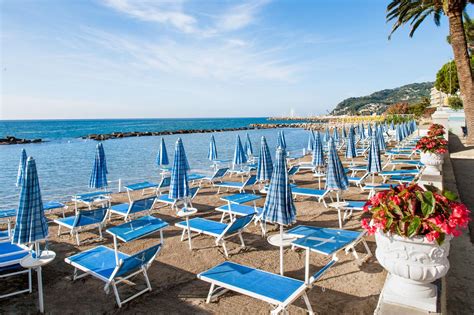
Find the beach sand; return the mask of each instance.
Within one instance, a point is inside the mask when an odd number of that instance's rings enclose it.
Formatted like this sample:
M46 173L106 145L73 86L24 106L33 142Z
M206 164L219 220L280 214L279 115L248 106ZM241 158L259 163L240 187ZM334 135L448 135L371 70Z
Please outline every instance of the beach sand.
M268 304L240 294L229 292L219 298L217 302L206 305L205 301L210 285L197 279L196 275L226 260L222 247L216 247L214 238L200 235L193 238L193 251L189 250L187 241L180 242L181 230L173 226L179 220L169 206L153 210L153 215L166 221L171 225L164 231L165 245L148 272L153 290L118 308L112 292L104 294L104 283L89 276L72 282L73 268L64 262L65 257L98 245L113 246L112 238L105 232L103 241L97 240L98 229L81 232L81 246L76 246L75 239L66 234L57 237L57 224L50 223L48 247L58 255L52 263L43 268L44 297L46 313L60 314L83 313L89 314L106 313L221 314L267 314L272 310ZM375 308L385 279L386 273L373 256L359 268L352 255L341 253L340 261L325 274L308 293L314 311L318 314L371 314ZM230 254L229 260L275 273L279 273L279 248L271 245L261 235L259 226L251 224L243 235L247 248L240 249L238 237L230 238L227 244ZM295 202L297 210L297 224L338 228L337 211L325 208L314 200L299 197ZM192 204L199 210L198 216L219 221L221 215L213 209L225 203L219 198L229 193L216 194L216 189L205 184ZM37 313L36 276L33 277L34 292L0 300L0 313ZM286 249L284 255L285 275L304 280L304 252ZM127 253L133 253L159 242L159 232L149 237L129 243L121 243L119 249ZM315 188L317 184L309 171L302 171L295 176L298 185ZM311 273L315 272L327 262L329 257L313 253L310 257ZM26 285L26 277L17 277L0 283L0 292L4 292L11 286ZM360 230L360 212L356 212L343 226L347 229ZM289 307L290 314L306 314L306 308L302 298ZM353 200L366 200L366 194L361 194L358 188L351 187L344 197ZM123 287L125 294L143 287L143 278L136 278L136 288ZM127 202L127 194L114 194L113 202ZM113 216L106 226L121 224L124 220ZM368 245L375 254L375 243L373 237L368 237ZM279 233L278 227L269 225L269 234ZM47 216L51 218L61 215L57 212ZM141 192L136 192L134 198L141 198ZM357 247L359 252L364 252L362 244ZM263 206L264 198L256 204ZM72 214L73 208L69 207L68 215ZM230 180L239 180L235 176Z

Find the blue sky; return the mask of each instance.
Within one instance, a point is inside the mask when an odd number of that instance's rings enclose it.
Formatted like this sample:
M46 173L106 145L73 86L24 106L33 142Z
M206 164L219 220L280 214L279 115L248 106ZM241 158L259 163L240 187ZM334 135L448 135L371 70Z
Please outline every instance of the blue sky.
M415 82L432 81L441 65L450 59L453 53L444 39L448 32L447 20L443 19L441 27L436 27L431 20L425 22L411 40L408 36L408 29L404 28L387 40L391 25L385 22L386 0L297 0L214 1L128 0L80 0L74 1L52 0L1 0L1 98L0 119L180 117L270 116L286 114L292 109L301 115L325 113L346 97L365 95L378 90Z

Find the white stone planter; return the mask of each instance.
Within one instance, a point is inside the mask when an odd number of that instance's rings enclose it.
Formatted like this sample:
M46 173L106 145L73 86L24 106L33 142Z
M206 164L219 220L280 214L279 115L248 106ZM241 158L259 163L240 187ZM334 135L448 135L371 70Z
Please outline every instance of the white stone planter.
M446 275L450 265L448 259L450 245L448 236L444 243L440 246L433 242L429 242L423 237L406 238L395 235L390 236L378 231L375 236L377 245L376 254L377 259L382 266L389 272L383 293L383 298L385 302L393 303L415 307L429 311L435 312L437 304L437 293L436 286L430 283Z
M424 174L435 175L439 175L441 172L441 167L444 162L444 158L442 154L427 152L422 152L420 155L420 160L426 167L424 173Z

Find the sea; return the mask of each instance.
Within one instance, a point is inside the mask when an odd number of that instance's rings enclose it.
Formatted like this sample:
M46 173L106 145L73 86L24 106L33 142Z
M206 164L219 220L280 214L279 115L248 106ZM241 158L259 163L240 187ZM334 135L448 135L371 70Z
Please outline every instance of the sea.
M274 123L282 123L286 121L270 121L265 117L258 118L207 118L185 119L112 119L90 120L56 120L0 121L0 138L7 136L14 136L18 138L34 139L41 138L46 142L32 144L0 146L0 209L17 208L19 199L19 189L15 186L21 149L25 149L28 155L33 157L36 161L43 201L57 200L62 201L69 201L72 195L90 191L88 184L94 160L96 141L80 138L89 134L103 134L115 132L151 131L149 132L201 129L212 130L216 129L246 127L251 124ZM144 181L158 182L160 178L160 170L156 163L156 157L161 137L165 140L170 161L174 155L174 145L178 137L182 138L186 153L192 172L207 174L212 174L211 164L207 157L211 133L175 134L174 135L133 137L107 140L103 142L109 172L108 177L110 188L116 192L119 188L119 181L124 185ZM232 159L237 135L244 141L248 132L252 143L254 152L258 156L261 136L265 136L271 152L275 154L278 133L279 129L254 129L250 130L217 132L212 133L215 137L219 159ZM301 153L308 140L308 131L296 128L284 128L288 150L294 154Z

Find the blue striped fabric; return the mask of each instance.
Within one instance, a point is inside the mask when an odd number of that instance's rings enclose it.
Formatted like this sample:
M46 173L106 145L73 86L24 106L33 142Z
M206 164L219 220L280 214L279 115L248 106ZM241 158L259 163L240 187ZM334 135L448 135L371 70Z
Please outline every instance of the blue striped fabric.
M368 137L372 137L373 134L372 129L371 123L368 123L367 129L367 133Z
M333 132L333 140L334 138L335 142L338 142L340 138L339 135L337 128L338 127L334 127Z
M247 158L242 145L239 134L237 135L235 147L234 152L233 160L233 164L234 166L244 164L247 162Z
M323 138L323 140L326 144L329 140L330 136L329 128L326 128Z
M277 147L280 147L286 150L286 140L283 129L280 132L279 130L277 141Z
M107 166L106 161L105 154L102 143L98 143L96 147L96 152L92 171L89 182L89 187L92 188L98 189L107 187Z
M165 142L163 138L161 138L160 147L157 155L156 162L158 166L165 165L169 165L169 161L166 147Z
M253 149L250 137L248 133L246 134L245 151L247 158L251 158L249 157L253 156Z
M314 147L314 133L311 129L308 135L307 151L312 152Z
M360 123L359 128L359 137L360 139L364 139L366 138L365 136L365 132L363 123Z
M346 131L346 127L344 125L342 128L342 135L343 139L347 139L348 136Z
M282 225L288 225L296 222L296 210L294 204L288 175L287 171L286 154L285 150L281 148L278 148L276 154L276 160L265 203L263 209L263 217L265 221Z
M273 169L273 165L271 156L268 145L267 144L266 139L263 135L261 138L261 143L258 163L256 177L257 175L257 180L262 182L265 181L270 180L272 175Z
M312 162L311 162L313 166L324 166L325 164L324 153L323 146L321 138L319 131L316 131L314 146L314 148L312 158Z
M348 159L352 159L357 157L357 152L355 142L355 133L353 129L353 127L350 128L349 133L347 140L346 146L346 150L345 157Z
M25 149L22 149L21 151L21 155L19 164L17 178L16 185L17 187L21 187L21 185L24 179L26 166L27 159L27 155Z
M374 174L377 173L381 172L382 169L380 155L380 151L378 143L377 137L373 136L371 140L369 151L368 159L367 172Z
M178 138L176 142L175 148L175 152L172 171L170 184L169 197L173 199L180 200L190 197L190 190L188 180L188 176L189 166L183 144L181 138Z
M48 235L48 228L47 221L44 215L43 205L35 161L32 157L29 157L26 164L25 177L21 185L20 200L16 218L16 225L14 231L12 243L17 244L27 244L46 239Z
M208 155L208 159L211 161L217 160L218 159L217 148L215 141L215 139L213 135L211 135L211 139L210 141Z
M326 180L326 190L347 190L349 186L348 179L343 167L340 159L337 152L335 144L333 139L330 139L329 143L328 162Z
M394 122L392 121L390 125L390 129L393 130L395 130Z
M380 151L386 151L386 146L385 139L383 133L384 133L382 125L381 125L377 128L376 132L376 136L378 140L378 143Z
M396 132L396 139L399 143L400 142L403 140L402 130L401 132L400 124L397 124L395 128Z

